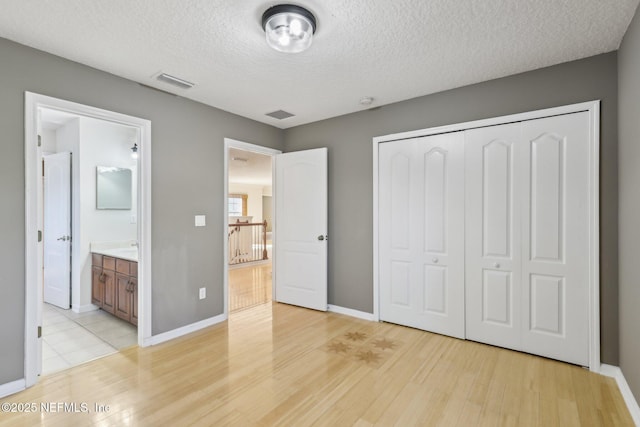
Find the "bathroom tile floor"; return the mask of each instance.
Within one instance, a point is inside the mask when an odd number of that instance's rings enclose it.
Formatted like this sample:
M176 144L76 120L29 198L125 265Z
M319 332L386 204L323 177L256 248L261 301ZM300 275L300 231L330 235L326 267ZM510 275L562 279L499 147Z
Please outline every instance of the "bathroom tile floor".
M117 352L121 349L135 345L137 341L137 328L134 326L100 310L77 314L70 310L66 310L44 303L43 308L43 353L42 374L48 374L87 362Z

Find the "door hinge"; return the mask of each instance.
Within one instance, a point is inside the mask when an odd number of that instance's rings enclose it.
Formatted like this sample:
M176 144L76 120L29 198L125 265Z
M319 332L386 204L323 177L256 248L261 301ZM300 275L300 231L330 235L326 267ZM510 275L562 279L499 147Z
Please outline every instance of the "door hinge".
M41 135L38 135L37 138L37 146L40 147L41 147L42 141Z
M38 338L41 338L42 336L42 326L38 326Z
M38 230L38 242L42 242L42 231L40 230Z

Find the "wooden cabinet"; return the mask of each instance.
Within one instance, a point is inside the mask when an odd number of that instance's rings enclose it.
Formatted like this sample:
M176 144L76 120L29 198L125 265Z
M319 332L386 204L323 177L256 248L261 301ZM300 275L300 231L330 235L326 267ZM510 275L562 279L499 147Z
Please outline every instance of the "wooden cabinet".
M115 265L115 258L103 256L102 255L92 254L92 303L98 306L107 312L114 314L115 310L115 273L114 269Z
M96 305L105 311L131 323L137 326L137 262L107 256L99 254L92 254L92 303Z

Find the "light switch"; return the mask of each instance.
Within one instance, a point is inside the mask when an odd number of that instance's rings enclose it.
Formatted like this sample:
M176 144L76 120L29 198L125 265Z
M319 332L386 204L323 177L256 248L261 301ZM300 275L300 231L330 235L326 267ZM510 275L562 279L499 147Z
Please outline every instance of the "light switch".
M205 215L196 215L195 218L195 226L198 227L202 227L206 226L206 219Z

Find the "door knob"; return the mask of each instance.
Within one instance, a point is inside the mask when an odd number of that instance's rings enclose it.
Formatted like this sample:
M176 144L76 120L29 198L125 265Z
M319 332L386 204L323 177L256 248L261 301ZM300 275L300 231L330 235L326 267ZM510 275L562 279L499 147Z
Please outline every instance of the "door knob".
M500 268L500 264L499 263L495 263L494 266L494 268Z
M434 257L432 260L433 263L438 263L439 261L439 259Z
M316 238L320 241L326 240L324 239L326 238L322 235L320 235Z

